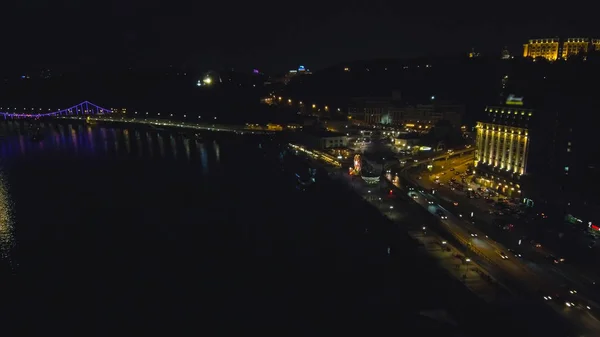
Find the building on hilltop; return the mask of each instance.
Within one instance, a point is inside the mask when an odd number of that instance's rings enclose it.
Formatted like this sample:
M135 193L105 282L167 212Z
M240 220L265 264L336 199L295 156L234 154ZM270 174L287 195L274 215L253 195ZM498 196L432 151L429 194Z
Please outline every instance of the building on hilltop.
M539 58L538 57L544 58L550 61L555 61L559 59L566 59L571 56L576 55L582 52L585 53L592 51L600 51L600 39L593 39L581 37L561 39L556 37L554 38L530 39L529 42L523 45L523 57Z
M306 75L310 75L312 74L311 70L306 68L302 65L301 65L296 69L289 70L289 72L284 75L283 81L286 85L287 84L294 78L298 76Z

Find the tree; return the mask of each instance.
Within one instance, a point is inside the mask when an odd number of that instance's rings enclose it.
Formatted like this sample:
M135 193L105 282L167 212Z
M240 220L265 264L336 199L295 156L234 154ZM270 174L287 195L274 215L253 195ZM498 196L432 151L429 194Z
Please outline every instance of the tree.
M434 125L423 139L424 143L430 146L435 147L441 142L445 144L446 148L451 148L466 144L465 143L465 140L462 136L461 130L454 126L447 120L440 120Z

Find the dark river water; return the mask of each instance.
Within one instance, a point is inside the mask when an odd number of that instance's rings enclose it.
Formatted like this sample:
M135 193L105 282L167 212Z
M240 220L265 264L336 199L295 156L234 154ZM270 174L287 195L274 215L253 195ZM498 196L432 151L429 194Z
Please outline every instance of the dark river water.
M0 334L8 336L66 335L88 336L165 334L172 336L205 334L219 336L265 333L287 336L336 335L343 332L388 335L390 328L411 335L415 329L428 329L436 325L419 315L419 310L454 310L455 318L468 329L482 330L499 315L487 311L461 284L440 272L433 262L418 255L414 244L348 190L324 182L318 192L300 192L260 144L270 143L265 138L205 133L201 139L173 132L120 127L59 124L43 126L43 141L33 142L21 124L0 123L0 278ZM446 326L442 328L443 335L452 336ZM388 257L388 246L394 253Z
M15 292L9 294L16 305L7 310L19 318L24 334L34 335L48 331L100 335L112 331L151 333L158 330L173 333L211 331L221 335L233 333L317 327L322 317L347 306L353 314L362 311L357 294L381 289L363 283L365 273L383 273L387 243L364 241L364 223L375 221L346 210L345 194L322 192L318 197L299 192L258 146L265 139L232 135L204 134L200 140L173 132L127 128L63 124L44 126L42 142L33 142L23 127L15 123L0 124L0 150L2 177L0 195L3 280L14 283ZM365 279L379 284L381 278Z
M251 311L243 305L254 301L244 299L264 288L264 281L257 285L261 268L273 269L278 251L294 249L293 239L281 230L280 224L293 203L292 186L283 186L259 148L261 139L207 134L200 140L173 132L65 124L44 126L44 140L35 143L16 123L0 124L4 137L0 144L2 179L1 200L1 232L4 274L16 277L21 290L19 301L27 316L45 323L29 325L31 329L56 328L70 330L85 328L98 329L117 326L148 327L159 325L178 328L176 322L216 321L252 322Z

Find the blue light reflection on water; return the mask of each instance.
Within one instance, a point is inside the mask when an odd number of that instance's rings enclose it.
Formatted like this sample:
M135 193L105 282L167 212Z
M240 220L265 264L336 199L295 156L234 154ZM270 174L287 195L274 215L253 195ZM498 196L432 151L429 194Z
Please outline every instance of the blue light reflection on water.
M221 156L214 153L220 149L217 141L206 140L214 144L208 148L192 136L141 129L115 129L107 127L80 125L43 125L43 141L36 142L31 140L25 126L10 122L0 124L0 219L0 260L14 269L17 265L12 253L19 236L15 240L15 228L19 229L23 240L38 240L41 232L32 234L22 230L26 226L52 226L58 223L73 223L87 221L85 213L100 214L103 202L107 212L114 212L113 217L126 206L141 210L145 204L137 204L128 197L136 197L136 189L149 190L148 195L159 195L163 193L177 193L177 187L202 177L208 178L219 170ZM169 181L169 175L175 182L166 187L161 185L161 180ZM153 217L141 215L140 221L154 221ZM73 210L69 208L68 204L74 204ZM83 211L74 207L86 207Z
M17 156L34 156L49 151L88 156L98 155L103 156L134 156L146 158L152 158L156 156L161 159L186 159L190 160L194 157L208 160L204 151L203 143L186 136L171 134L163 135L153 130L121 130L109 128L80 125L55 125L45 129L43 141L37 142L30 141L28 135L24 133L6 135L0 146L0 153L5 160ZM214 143L213 147L216 154L214 160L219 161L218 144ZM18 132L16 123L11 126L9 122L8 131L13 132ZM190 145L198 151L199 156L193 156ZM7 131L6 124L0 131Z

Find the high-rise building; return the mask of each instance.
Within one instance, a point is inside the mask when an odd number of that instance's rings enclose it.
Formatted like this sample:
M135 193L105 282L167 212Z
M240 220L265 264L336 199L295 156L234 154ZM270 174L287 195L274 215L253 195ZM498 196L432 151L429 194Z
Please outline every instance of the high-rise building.
M483 185L501 192L507 196L516 197L521 197L522 191L522 184L521 177L529 172L528 167L528 162L530 150L530 136L531 120L534 114L534 110L522 108L522 99L513 97L508 98L505 106L488 106L485 110L488 117L476 124L476 138L475 165L478 179Z
M484 117L476 124L475 161L476 179L478 183L509 197L531 200L545 211L561 212L590 221L597 220L596 210L600 202L595 192L600 184L596 182L600 169L600 150L593 146L597 127L589 117L589 111L593 111L599 105L595 102L568 98L544 96L542 100L533 106L524 104L524 98L509 95L504 105L486 106Z

